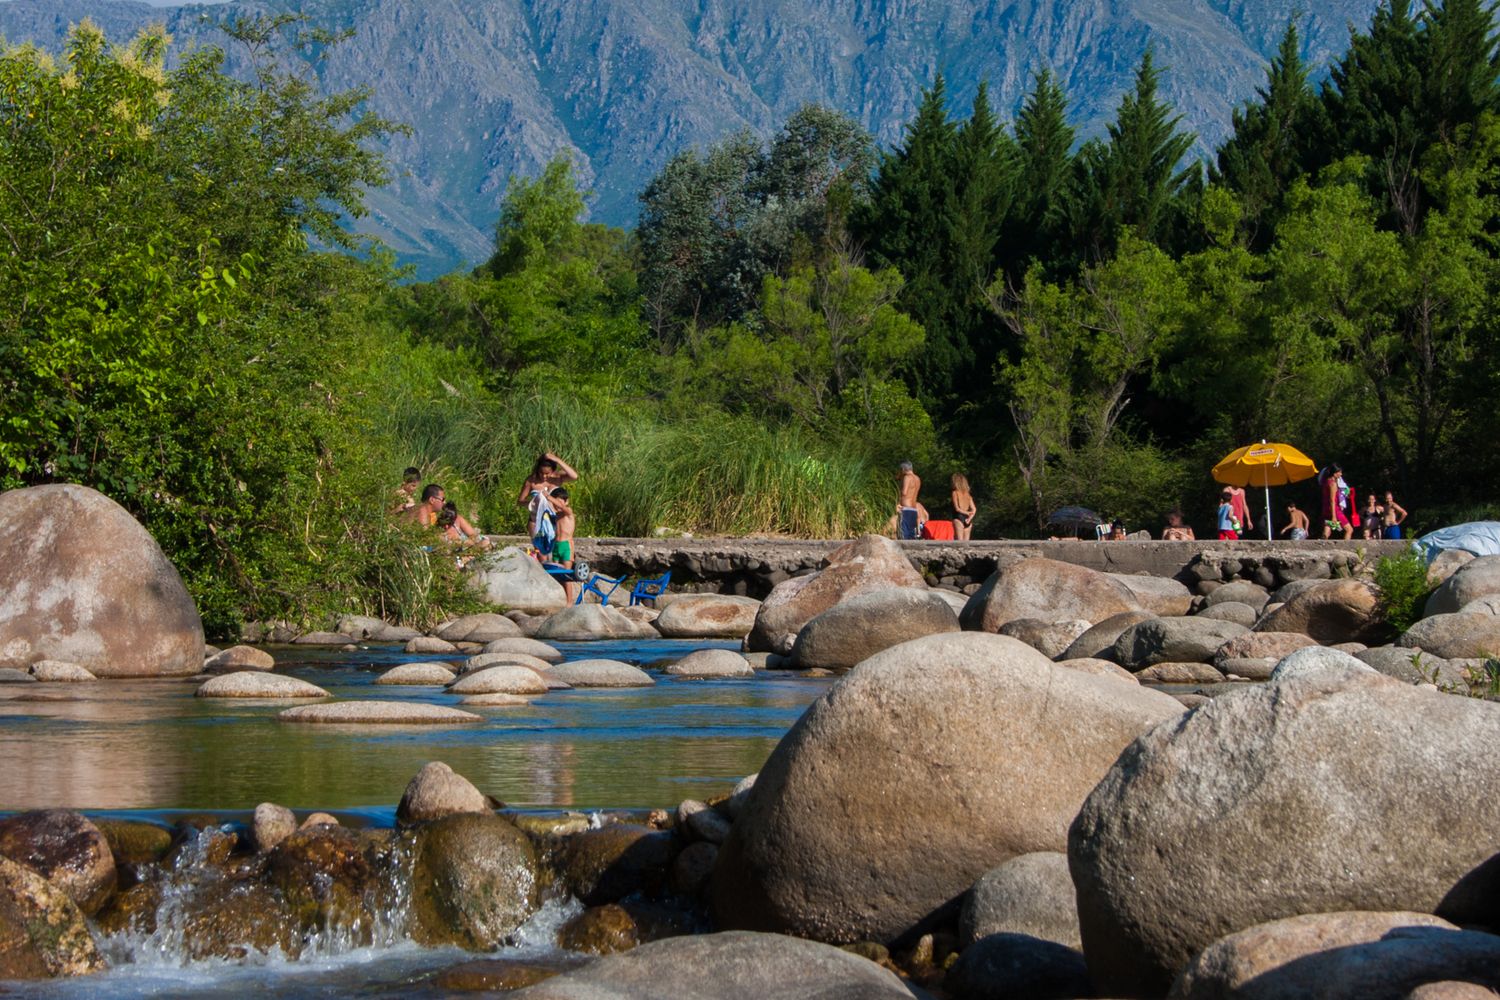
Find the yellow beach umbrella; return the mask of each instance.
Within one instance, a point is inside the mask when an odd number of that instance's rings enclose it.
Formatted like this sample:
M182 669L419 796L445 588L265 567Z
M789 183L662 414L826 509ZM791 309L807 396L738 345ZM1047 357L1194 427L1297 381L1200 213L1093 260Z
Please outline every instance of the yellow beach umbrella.
M1234 450L1213 467L1212 474L1216 482L1241 487L1260 487L1266 490L1266 524L1267 540L1271 539L1271 511L1269 487L1281 486L1315 477L1319 473L1315 462L1291 445L1263 441Z

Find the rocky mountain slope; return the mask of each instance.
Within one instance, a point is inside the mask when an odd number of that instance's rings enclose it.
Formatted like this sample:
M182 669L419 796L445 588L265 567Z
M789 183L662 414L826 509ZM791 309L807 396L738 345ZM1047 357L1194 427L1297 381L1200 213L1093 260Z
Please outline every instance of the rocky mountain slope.
M887 146L896 143L925 86L941 71L948 79L955 113L965 114L979 80L988 80L1001 115L1014 111L1036 70L1050 66L1064 82L1085 135L1102 131L1146 46L1153 46L1165 70L1163 86L1206 152L1226 133L1232 107L1250 96L1263 79L1264 63L1301 0L423 0L314 0L161 8L124 0L12 0L0 4L0 37L55 47L69 24L89 15L112 36L123 39L151 20L165 21L180 45L216 42L219 20L250 10L300 9L319 25L356 28L355 36L316 68L327 88L374 87L373 109L415 128L389 145L398 180L371 198L372 216L362 228L379 235L426 277L486 256L506 179L513 173L533 173L559 150L576 149L582 174L595 193L594 218L628 226L636 215L636 194L667 158L683 147L706 144L741 127L768 133L804 102L821 102L855 115ZM1344 50L1351 22L1364 27L1378 0L1328 0L1302 19L1307 58L1318 65Z

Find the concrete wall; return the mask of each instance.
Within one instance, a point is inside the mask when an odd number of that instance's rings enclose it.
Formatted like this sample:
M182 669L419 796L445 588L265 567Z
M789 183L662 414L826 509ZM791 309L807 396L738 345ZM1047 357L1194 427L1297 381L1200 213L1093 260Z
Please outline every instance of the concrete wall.
M930 584L963 591L974 588L1001 565L1018 559L1041 556L1106 572L1172 577L1194 588L1201 582L1249 578L1270 587L1295 579L1323 578L1368 570L1379 556L1404 553L1410 542L1124 541L976 541L968 542L898 542ZM672 589L732 593L763 598L777 582L814 571L843 540L739 539L655 539L603 538L577 540L576 551L594 570L613 576L650 577L672 570ZM495 539L504 544L527 544L524 538Z

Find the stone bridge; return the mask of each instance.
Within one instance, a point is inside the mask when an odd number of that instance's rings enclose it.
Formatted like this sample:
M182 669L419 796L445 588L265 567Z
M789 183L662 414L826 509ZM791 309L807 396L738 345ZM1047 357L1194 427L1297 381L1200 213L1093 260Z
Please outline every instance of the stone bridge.
M1270 588L1295 579L1326 578L1370 569L1378 557L1406 552L1409 542L1393 541L1251 541L1035 541L1002 540L996 541L914 541L898 543L931 585L969 592L1000 566L1019 559L1041 556L1106 572L1175 578L1194 589L1200 581L1252 580ZM631 538L583 538L574 543L577 554L596 571L615 576L651 577L671 569L673 590L727 593L763 598L778 582L814 571L841 542L771 538L653 539ZM524 537L495 537L499 544L526 545Z

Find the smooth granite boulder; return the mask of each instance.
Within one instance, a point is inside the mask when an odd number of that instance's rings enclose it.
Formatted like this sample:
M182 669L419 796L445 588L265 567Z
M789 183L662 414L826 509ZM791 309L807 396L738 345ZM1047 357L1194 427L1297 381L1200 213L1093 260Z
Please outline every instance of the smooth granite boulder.
M516 623L502 615L491 612L465 616L442 624L435 631L436 636L450 642L463 642L486 643L500 639L521 637L521 632Z
M1453 613L1443 613L1424 618L1412 625L1397 641L1397 645L1406 648L1417 648L1443 659L1487 658L1500 656L1500 616Z
M658 631L666 638L726 638L739 639L745 637L753 627L761 602L750 598L728 595L706 594L676 595L664 608L654 622Z
M1115 642L1113 659L1129 669L1136 671L1164 662L1191 663L1211 663L1218 649L1227 642L1247 632L1246 627L1230 622L1194 616L1170 618L1155 618L1136 624L1125 630Z
M505 608L534 613L545 613L567 606L567 596L563 586L547 573L540 563L526 554L522 549L513 546L499 549L471 564L471 577L474 585L490 603Z
M1116 578L1084 567L1042 558L1021 559L993 573L970 598L960 618L964 630L996 632L1009 621L1021 618L1080 619L1096 624L1123 612L1144 610L1130 589Z
M493 694L532 695L545 694L549 687L541 674L528 667L515 664L496 664L465 675L449 683L448 690L452 694L469 695Z
M897 644L926 635L959 631L958 618L951 606L933 592L904 587L869 592L844 600L810 620L800 631L790 654L793 662L800 668L848 669L872 655Z
M291 699L328 697L330 692L308 682L290 676L258 671L242 671L213 677L195 690L196 698Z
M1367 641L1381 630L1376 588L1368 582L1352 579L1339 579L1321 582L1298 593L1276 609L1267 612L1255 626L1256 631L1275 632L1296 632L1308 635L1322 643L1331 644L1353 641Z
M1154 613L1144 610L1125 612L1112 616L1092 626L1055 658L1059 661L1075 659L1103 659L1114 662L1114 646L1120 635L1132 626L1155 617Z
M982 873L1020 854L1063 850L1067 828L1084 798L1135 735L1183 710L1167 695L1057 666L1016 639L981 633L934 635L900 644L863 662L810 706L763 767L719 855L712 886L712 910L720 926L780 931L831 942L894 941L951 916L958 900Z
M1070 831L1068 850L1088 963L1101 994L1119 996L1159 995L1194 955L1226 934L1298 914L1351 910L1431 912L1460 924L1500 926L1500 772L1475 747L1500 746L1500 705L1411 686L1383 675L1336 649L1306 648L1282 660L1269 683L1215 699L1172 723L1158 726L1130 745L1088 797Z
M705 649L693 652L665 668L665 674L686 679L752 678L755 672L744 656L732 650L722 649Z
M1424 617L1443 614L1457 613L1467 604L1481 598L1500 594L1500 555L1489 555L1475 558L1461 565L1428 595L1424 610Z
M0 666L25 669L38 660L51 659L79 664L99 678L194 675L202 669L205 634L196 608L177 571L151 536L126 510L105 496L84 486L61 484L0 492Z
M465 813L488 813L492 811L490 800L465 778L455 772L445 762L433 761L423 766L406 787L396 813L398 823L409 824L433 820L446 816Z
M553 666L547 671L545 676L576 688L623 688L652 686L656 682L647 674L638 668L619 661L604 659L590 659L562 663Z
M1075 892L1065 852L1039 852L1016 857L987 872L976 881L965 897L960 916L959 929L960 945L967 946L994 933L1017 933L1057 943L1081 951L1081 944Z

